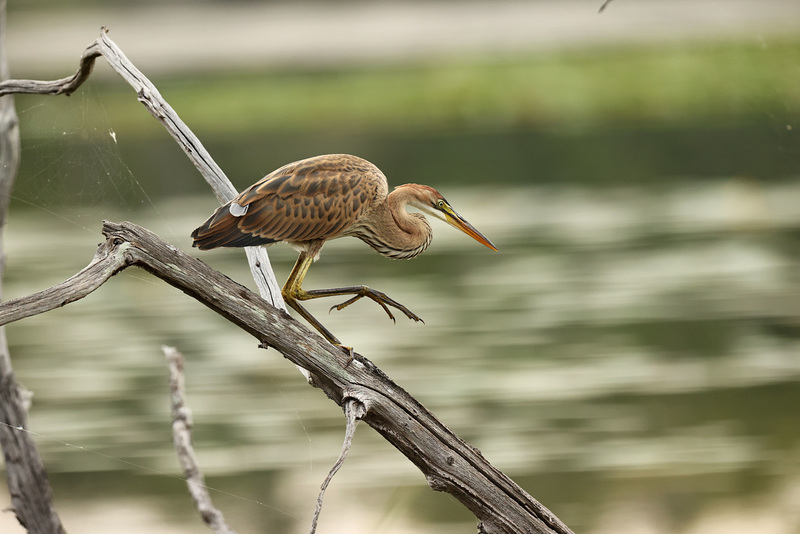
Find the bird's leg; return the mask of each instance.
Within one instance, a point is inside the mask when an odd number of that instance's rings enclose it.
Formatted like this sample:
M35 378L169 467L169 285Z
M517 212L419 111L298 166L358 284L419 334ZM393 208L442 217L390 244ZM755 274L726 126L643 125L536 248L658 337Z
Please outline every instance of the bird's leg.
M332 296L353 295L351 298L331 308L341 310L360 299L366 297L379 304L393 321L396 321L388 307L393 307L401 311L410 319L417 321L423 320L403 305L389 297L384 293L365 286L357 286L328 289L302 290L301 285L313 261L313 255L302 251L282 290L282 294L285 302L321 333L327 339L332 343L341 346L336 337L300 305L298 301Z
M421 318L411 311L405 306L396 301L380 291L364 286L351 286L351 287L311 290L305 292L308 298L317 298L333 296L355 295L344 302L330 308L341 310L362 298L366 297L372 300L381 306L391 319L396 322L394 317L389 308L390 306L401 311L411 320L424 322Z
M330 342L335 345L342 346L338 339L325 327L310 314L306 309L301 306L297 300L307 300L306 292L301 287L302 282L310 266L313 261L313 257L305 252L301 252L287 280L282 289L282 295L285 302L305 319L310 324L316 329ZM349 349L351 353L353 349Z

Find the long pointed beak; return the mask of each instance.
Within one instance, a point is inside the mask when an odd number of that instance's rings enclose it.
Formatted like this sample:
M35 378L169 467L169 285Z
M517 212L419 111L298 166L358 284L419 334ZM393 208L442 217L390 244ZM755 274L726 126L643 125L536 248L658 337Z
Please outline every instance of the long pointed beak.
M450 209L442 210L445 216L445 221L455 228L463 232L485 246L495 251L499 250L490 241L473 226L451 208Z

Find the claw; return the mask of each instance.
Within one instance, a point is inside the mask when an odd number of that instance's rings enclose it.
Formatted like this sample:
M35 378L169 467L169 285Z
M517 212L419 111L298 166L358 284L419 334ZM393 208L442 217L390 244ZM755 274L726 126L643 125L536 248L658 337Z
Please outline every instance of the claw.
M339 304L333 306L329 309L329 313L335 309L340 311L350 305L364 297L366 297L380 305L392 321L396 324L396 319L390 310L388 306L396 308L403 312L407 317L416 321L422 320L403 305L392 299L382 292L366 287L362 289L362 293L357 294L353 297Z
M353 295L349 299L330 308L329 314L335 309L340 311L361 299L366 297L378 304L396 325L397 320L390 307L400 311L408 318L417 322L424 322L421 318L412 312L408 308L389 297L384 293L365 286L356 286L332 289L302 290L299 286L299 282L291 276L282 290L283 296L288 305L297 311L327 339L338 346L338 341L333 335L299 304L298 300L306 300L341 295ZM299 277L303 269L310 260L302 254L292 274L302 281Z
M383 309L387 314L394 324L397 322L394 316L384 302L380 301L376 301Z
M348 360L345 366L346 367L350 365L353 362L354 358L354 354L353 347L345 346L338 343L334 344L339 347L345 351L348 355Z

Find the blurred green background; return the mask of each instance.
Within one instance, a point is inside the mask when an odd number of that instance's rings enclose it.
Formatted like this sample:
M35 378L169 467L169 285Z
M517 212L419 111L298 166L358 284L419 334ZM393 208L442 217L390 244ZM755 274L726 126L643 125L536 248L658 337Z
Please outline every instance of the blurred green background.
M577 532L797 532L800 527L800 321L799 230L800 6L788 1L613 2L598 16L599 1L359 3L201 2L37 2L10 4L8 51L13 77L57 78L69 75L101 25L160 90L240 189L286 162L321 153L351 152L378 164L393 185L414 181L434 186L501 249L494 254L443 226L436 226L433 247L413 262L386 260L355 239L329 243L306 281L309 288L365 283L385 291L422 316L427 324L391 323L369 302L326 316L327 303L313 303L311 309L339 338L367 356ZM319 485L339 452L343 431L341 411L306 383L292 366L198 304L142 272L126 271L84 301L7 327L17 377L35 393L31 419L69 531L180 533L201 531L172 450L163 344L175 345L187 355L187 388L196 423L195 443L215 499L239 532L306 532ZM89 262L100 239L101 220L133 220L190 251L189 233L216 207L212 194L174 143L109 67L99 64L87 85L70 97L16 97L24 152L7 229L6 299L27 294L62 281ZM412 465L363 424L347 462L328 490L319 532L474 532L474 518L451 497L432 493ZM252 288L242 251L191 252ZM269 249L279 281L286 277L296 256L288 246ZM9 518L0 517L1 531L18 532Z

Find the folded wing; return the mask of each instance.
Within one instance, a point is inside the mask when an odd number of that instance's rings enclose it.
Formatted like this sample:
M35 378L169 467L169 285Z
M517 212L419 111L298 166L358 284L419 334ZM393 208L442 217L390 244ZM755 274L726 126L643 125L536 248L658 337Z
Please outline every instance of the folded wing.
M217 209L214 214L192 233L193 245L203 250L221 247L242 247L269 244L281 241L296 243L337 237L347 228L353 224L377 202L385 198L387 187L385 178L374 165L360 158L344 155L330 155L311 158L289 164L271 173L241 193L233 200Z

